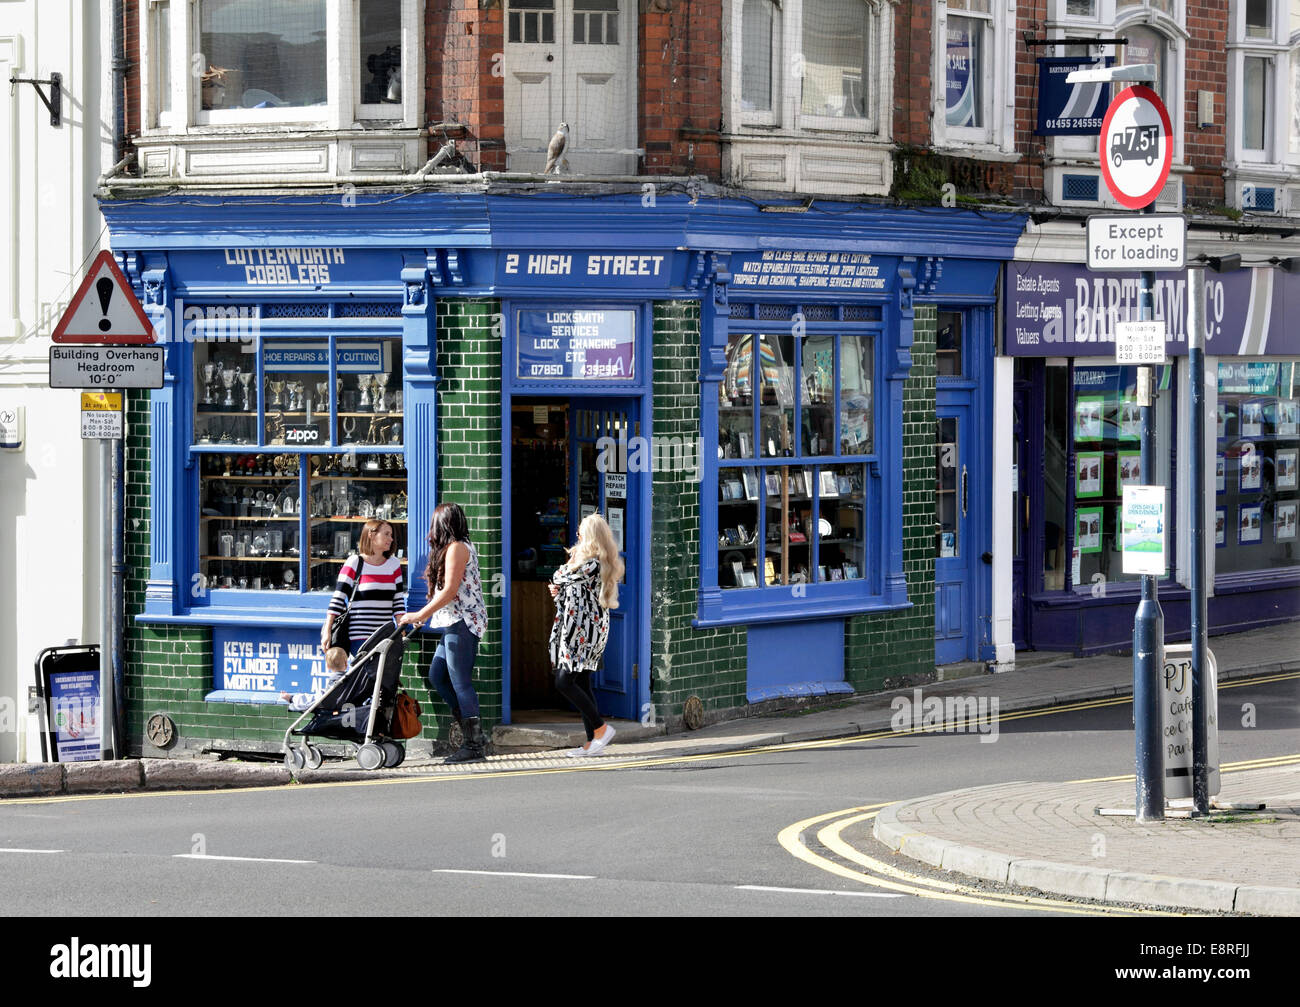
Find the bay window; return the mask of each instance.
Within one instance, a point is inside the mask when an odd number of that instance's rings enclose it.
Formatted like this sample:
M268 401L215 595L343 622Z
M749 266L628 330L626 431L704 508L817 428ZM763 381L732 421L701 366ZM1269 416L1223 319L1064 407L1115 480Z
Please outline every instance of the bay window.
M1229 27L1228 50L1229 91L1228 106L1228 161L1241 170L1231 191L1244 209L1274 209L1277 200L1256 200L1255 189L1263 182L1266 189L1282 171L1287 158L1289 109L1288 92L1292 84L1287 19L1279 0L1246 0L1233 6Z

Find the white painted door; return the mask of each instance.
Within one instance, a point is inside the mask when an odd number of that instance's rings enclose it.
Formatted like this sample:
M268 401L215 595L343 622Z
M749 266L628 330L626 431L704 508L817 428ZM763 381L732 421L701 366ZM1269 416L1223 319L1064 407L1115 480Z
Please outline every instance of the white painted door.
M509 170L540 171L545 167L547 145L562 121L569 124L569 138L565 154L570 174L634 174L637 120L632 89L636 45L634 0L506 0L505 91L505 130Z

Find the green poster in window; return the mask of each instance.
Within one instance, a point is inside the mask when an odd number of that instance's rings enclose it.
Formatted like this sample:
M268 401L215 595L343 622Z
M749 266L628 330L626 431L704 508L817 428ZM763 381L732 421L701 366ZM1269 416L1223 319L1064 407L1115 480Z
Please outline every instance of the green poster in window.
M1104 396L1089 395L1077 397L1075 403L1075 441L1102 440L1102 430L1103 414L1106 400Z
M1102 552L1102 545L1103 507L1077 508L1076 513L1075 546L1081 554L1098 553Z
M1079 452L1076 457L1076 498L1101 497L1103 488L1105 455L1103 452Z

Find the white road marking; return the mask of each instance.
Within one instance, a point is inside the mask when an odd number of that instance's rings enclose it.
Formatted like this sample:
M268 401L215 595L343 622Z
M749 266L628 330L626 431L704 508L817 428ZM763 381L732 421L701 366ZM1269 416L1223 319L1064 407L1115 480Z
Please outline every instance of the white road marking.
M862 897L890 899L908 897L903 894L830 890L822 890L774 887L751 885L735 886L737 890L746 890L798 894Z
M0 848L0 853L39 853L43 854L54 853L61 853L66 851L61 850L39 849L13 848Z
M433 873L466 874L499 877L510 877L573 880L594 880L596 876L515 872L456 869L433 869Z
M226 861L296 864L316 864L316 861L285 859L211 855L201 854L180 854L172 856L175 858L184 859Z

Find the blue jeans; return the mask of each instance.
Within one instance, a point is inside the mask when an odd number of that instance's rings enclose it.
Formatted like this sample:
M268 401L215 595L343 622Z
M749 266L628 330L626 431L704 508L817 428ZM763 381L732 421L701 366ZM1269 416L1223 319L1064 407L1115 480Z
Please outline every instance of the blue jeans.
M445 631L431 663L428 678L431 685L450 708L455 719L460 720L479 717L479 702L471 680L479 640L461 619Z

